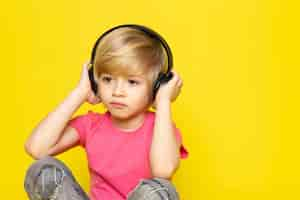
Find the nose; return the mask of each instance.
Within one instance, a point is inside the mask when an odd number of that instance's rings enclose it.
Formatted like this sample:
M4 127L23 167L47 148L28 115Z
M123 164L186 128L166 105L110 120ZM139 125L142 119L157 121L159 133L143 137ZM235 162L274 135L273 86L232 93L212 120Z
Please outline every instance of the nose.
M113 90L113 96L124 96L125 92L124 91L124 87L122 81L118 80L120 81L117 81L115 86Z

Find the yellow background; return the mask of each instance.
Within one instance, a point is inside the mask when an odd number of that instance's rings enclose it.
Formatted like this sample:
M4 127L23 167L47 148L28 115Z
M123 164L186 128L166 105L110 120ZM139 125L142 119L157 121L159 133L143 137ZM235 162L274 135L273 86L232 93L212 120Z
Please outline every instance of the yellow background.
M92 47L97 37L107 29L119 24L128 23L144 24L160 32L171 46L174 56L174 67L184 81L182 92L176 101L172 105L173 119L182 132L184 143L190 153L189 158L181 161L181 166L175 175L174 182L183 200L203 199L208 200L299 199L300 174L299 147L299 48L300 44L299 35L299 2L288 0L247 0L175 1L169 0L85 1L81 0L65 1L54 0L50 1L3 1L0 14L1 26L1 103L2 107L1 156L1 199L28 199L23 186L25 171L33 161L24 151L24 143L34 127L46 114L54 109L69 93L75 87L80 76L82 63L89 59ZM88 192L89 186L86 159L83 149L78 147L58 156L71 168L83 188ZM102 111L102 106L93 106L86 103L77 111L76 115L90 109Z

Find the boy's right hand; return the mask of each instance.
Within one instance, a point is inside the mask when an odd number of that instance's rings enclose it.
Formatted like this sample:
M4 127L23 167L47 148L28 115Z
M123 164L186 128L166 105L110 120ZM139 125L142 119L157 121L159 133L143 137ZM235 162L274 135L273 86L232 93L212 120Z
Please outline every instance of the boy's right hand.
M90 81L88 73L88 62L86 62L85 64L84 62L82 69L81 78L77 86L78 89L83 93L85 97L85 101L86 101L91 104L95 105L96 104L101 103L101 99L97 96L96 96L92 90Z

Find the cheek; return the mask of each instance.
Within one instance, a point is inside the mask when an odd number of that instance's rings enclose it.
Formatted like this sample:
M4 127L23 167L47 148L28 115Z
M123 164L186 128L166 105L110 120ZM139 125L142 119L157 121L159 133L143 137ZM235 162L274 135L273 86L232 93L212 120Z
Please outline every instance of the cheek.
M104 100L107 98L109 97L107 96L111 96L109 90L102 88L101 90L99 87L99 91L98 89L100 97Z
M139 92L135 91L133 91L129 94L132 100L135 101L142 102L146 102L148 101L151 94L151 93L149 89L142 89L144 90L139 90Z

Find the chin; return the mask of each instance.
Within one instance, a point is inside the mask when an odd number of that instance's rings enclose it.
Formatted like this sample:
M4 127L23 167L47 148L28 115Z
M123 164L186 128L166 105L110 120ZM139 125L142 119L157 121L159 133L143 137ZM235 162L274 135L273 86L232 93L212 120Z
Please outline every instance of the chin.
M110 110L111 115L115 118L121 120L126 120L138 115L141 111L136 111L138 110L132 111L125 110L123 111Z
M109 109L109 111L114 118L121 119L127 119L131 116L129 112L125 110L119 110Z

